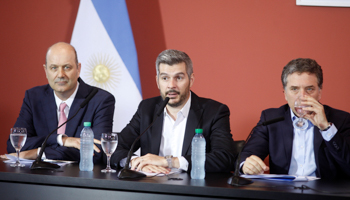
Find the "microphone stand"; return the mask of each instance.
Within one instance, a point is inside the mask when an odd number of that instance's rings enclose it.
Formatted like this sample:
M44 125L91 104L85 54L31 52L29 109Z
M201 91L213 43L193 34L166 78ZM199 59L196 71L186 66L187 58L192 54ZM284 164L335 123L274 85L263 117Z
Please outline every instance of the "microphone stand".
M260 126L261 124L254 127L253 128L248 136L246 140L238 141L236 142L238 151L238 156L236 160L235 171L233 175L233 176L228 179L227 183L231 185L238 186L247 185L252 183L254 182L250 179L245 178L241 177L239 173L240 169L240 161L242 149L243 149L245 145L248 141L255 127Z
M133 154L134 147L136 143L145 132L151 127L162 112L167 104L169 100L169 97L166 97L160 106L160 107L156 115L156 117L150 125L136 138L131 147L128 153L126 162L124 168L119 172L118 177L119 179L134 178L139 178L146 177L146 175L144 173L133 170L131 170L129 166L132 154Z
M239 152L236 162L234 175L228 179L227 183L231 185L238 186L242 186L247 185L252 183L254 182L250 179L245 178L241 177L239 173L240 169L240 163L241 153L245 145L249 140L255 128L259 126L267 126L267 125L281 121L285 119L284 117L281 117L266 121L253 127L246 140L238 141L237 142L237 148Z
M60 166L56 164L48 162L42 161L41 159L44 151L46 147L47 141L50 136L61 127L76 116L82 107L83 108L87 104L98 91L97 87L96 89L95 87L85 100L81 103L79 108L77 112L71 117L66 121L59 126L50 133L47 136L42 144L40 151L36 159L32 164L31 166L31 170L38 169L56 169L60 168Z
M77 115L77 114L81 108L79 108L77 112L70 118L65 122L55 129L47 136L42 144L40 151L35 161L32 163L31 167L32 171L34 169L55 169L60 168L60 166L56 164L48 162L43 161L41 160L44 150L46 147L47 141L50 136L61 127Z
M136 143L140 138L143 134L144 133L152 126L155 121L155 119L145 130L145 131L136 138L131 147L129 152L128 153L127 159L124 168L119 172L118 177L119 179L132 178L139 178L146 177L146 175L144 173L133 170L131 170L129 166L132 154L133 154L133 150Z

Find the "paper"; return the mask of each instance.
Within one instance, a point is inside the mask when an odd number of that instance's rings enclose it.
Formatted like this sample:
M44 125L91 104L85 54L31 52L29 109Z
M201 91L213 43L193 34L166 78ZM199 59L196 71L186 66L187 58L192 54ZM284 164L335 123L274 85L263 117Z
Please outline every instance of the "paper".
M54 160L46 159L43 161L48 162L49 162L57 164L60 166L63 166L70 163L76 163L76 161L70 161L58 160ZM9 160L5 160L2 162L7 163L11 163L11 164L16 162L17 158L16 156L8 155L10 154L5 154L8 159ZM31 164L36 160L32 160L20 158L20 160L19 158L21 164L23 164L27 165Z
M252 179L261 179L277 181L310 181L319 179L319 178L312 176L302 176L290 175L272 174L261 174L259 175L241 175L242 177Z
M147 176L165 176L165 174L163 173L152 173L140 171L143 173ZM183 171L180 169L172 168L168 175L177 173L181 173Z
M5 160L2 162L7 163L11 163L11 164L16 162L17 158L16 156L8 155L10 154L5 154L8 159L9 160ZM22 159L24 158L19 158L21 164L30 164L34 162L34 160Z
M44 159L43 161L47 162L56 163L54 164L67 163L65 164L77 163L77 161L73 161L63 160L58 160Z

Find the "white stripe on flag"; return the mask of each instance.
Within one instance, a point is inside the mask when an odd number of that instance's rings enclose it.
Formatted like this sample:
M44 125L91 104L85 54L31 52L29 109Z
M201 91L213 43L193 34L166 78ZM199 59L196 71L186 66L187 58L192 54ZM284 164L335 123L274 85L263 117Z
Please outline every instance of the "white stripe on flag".
M136 111L139 103L142 100L141 93L136 85L125 64L131 62L123 62L104 25L95 8L91 0L81 0L75 25L71 41L71 44L76 48L79 62L82 63L82 67L80 76L86 83L105 89L114 95L116 100L113 131L119 131L125 127ZM122 31L124 30L117 25L119 24L108 23L114 25ZM130 33L127 37L133 37ZM110 2L101 1L105 4ZM137 76L133 76L138 78L138 70L137 72ZM109 20L113 21L113 17ZM120 34L124 37L126 35Z

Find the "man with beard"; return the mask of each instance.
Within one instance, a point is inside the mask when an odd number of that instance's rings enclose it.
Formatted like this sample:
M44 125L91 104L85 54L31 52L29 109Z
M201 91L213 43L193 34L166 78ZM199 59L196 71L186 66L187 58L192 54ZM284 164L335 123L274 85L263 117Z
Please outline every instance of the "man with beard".
M165 50L157 56L156 65L156 80L161 96L143 100L140 104L137 111L130 122L121 132L119 136L119 144L115 152L111 158L111 163L115 166L124 166L128 152L136 138L150 125L155 118L160 104L167 97L171 98L161 114L155 121L153 125L140 139L136 144L134 151L141 147L141 157L133 156L131 162L131 169L139 171L159 173L168 173L171 168L176 168L190 172L191 164L191 142L197 128L201 128L206 141L206 157L205 168L206 172L227 172L231 170L236 157L232 153L233 140L230 131L229 113L229 108L225 105L213 100L199 97L194 93L189 90L194 82L194 77L192 65L192 61L186 53L176 50Z

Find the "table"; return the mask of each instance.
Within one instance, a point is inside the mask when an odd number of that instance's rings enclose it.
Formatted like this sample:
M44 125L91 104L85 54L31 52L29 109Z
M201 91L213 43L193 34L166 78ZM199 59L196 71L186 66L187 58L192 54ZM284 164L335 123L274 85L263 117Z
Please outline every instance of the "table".
M231 186L226 183L231 174L229 173L207 173L205 180L192 180L188 173L174 174L169 176L181 178L184 180L168 180L167 176L137 179L119 180L116 173L110 174L104 174L99 171L106 166L95 165L92 172L80 172L78 164L71 164L61 167L58 171L48 170L30 170L28 166L21 168L13 168L4 163L0 159L0 199L65 199L82 199L86 200L91 199L97 200L110 199L131 199L143 200L150 199L154 200L161 199L172 200L193 199L281 199L286 200L291 199L295 200L312 199L320 200L325 199L350 199L350 181L346 180L329 181L321 180L306 182L279 182L259 180L254 180L253 184L242 187ZM307 190L295 189L295 187L300 187L303 185L319 190L331 192L327 194L312 190Z

